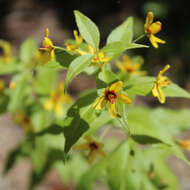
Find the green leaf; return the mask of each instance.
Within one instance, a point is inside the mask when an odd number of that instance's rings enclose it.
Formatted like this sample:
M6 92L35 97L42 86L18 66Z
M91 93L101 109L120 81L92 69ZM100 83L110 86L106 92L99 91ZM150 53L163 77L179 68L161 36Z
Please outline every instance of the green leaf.
M20 57L21 61L25 62L23 63L29 63L27 62L31 61L35 54L37 50L37 45L35 41L36 40L34 40L31 38L27 39L21 46L20 51Z
M11 169L19 158L23 156L22 155L21 146L18 146L17 148L10 152L7 158L4 170L5 175L10 169Z
M130 153L128 157L128 161L125 166L124 181L124 187L122 190L128 189L133 190L141 189L140 186L141 186L143 174L147 175L144 173L146 172L142 172L142 168L145 170L147 166L147 164L142 162L144 158L142 155L142 150L137 149L135 146L130 144ZM147 163L147 160L146 161Z
M124 182L125 166L126 168L129 152L129 146L127 142L123 142L118 146L114 152L113 152L108 156L96 164L88 170L87 171L81 178L77 187L77 190L82 190L86 189L91 190L92 188L93 183L98 179L104 182L106 181L108 183L109 187L110 190L119 190L123 184Z
M110 70L105 69L104 71L99 73L97 81L97 87L98 89L108 87L106 86L110 85L115 82L119 80L116 74L114 73Z
M4 111L5 113L9 102L9 97L4 94L1 94L0 92L0 114L4 113Z
M10 89L9 94L10 92L10 99L8 107L8 110L11 112L13 112L17 110L22 107L23 99L26 94L26 87L27 87L26 83L27 73L23 73L25 74L19 74L15 75L13 79L12 79L16 84L15 88L14 89Z
M111 153L107 159L106 170L106 176L108 184L111 190L118 190L122 188L124 181L125 183L124 176L126 171L125 171L129 155L130 150L129 146L127 142L123 142L113 153Z
M92 54L85 54L87 55L83 55L79 57L78 57L72 61L70 65L69 66L65 82L65 88L66 90L68 86L72 79L81 72L91 63L91 60L93 56Z
M60 65L64 68L68 68L71 62L77 57L79 56L75 54L71 54L68 52L67 51L55 50L56 61L59 62Z
M88 164L84 158L79 154L71 154L71 159L69 159L66 163L59 161L61 162L56 163L56 169L60 175L62 180L62 182L63 180L65 185L70 184L70 181L72 178L72 182L75 184L77 184L81 177L83 173L85 173L88 168Z
M134 137L134 140L137 140L138 143L146 144L149 143L157 143L161 142L167 144L173 145L173 139L169 131L161 126L163 124L158 125L155 115L153 118L149 109L145 107L144 108L136 107L134 110L132 107L128 107L128 111L127 115L128 117L128 121L132 137Z
M178 135L182 132L183 132L188 129L190 129L190 119L189 114L190 116L190 111L189 109L175 110L163 108L159 108L155 109L150 109L150 113L152 116L152 117L156 118L155 122L162 127L167 129L171 135ZM167 125L167 128L166 127Z
M37 93L44 95L49 95L53 88L56 86L58 71L57 69L45 68L38 68L37 72L36 79L34 82L34 87Z
M105 175L105 170L104 172L105 168L106 162L107 161L103 160L93 166L87 170L88 171L84 173L80 179L78 184L77 185L76 189L79 190L90 190L94 189L92 187L93 183L95 183L95 180L98 179L102 180Z
M97 26L87 17L80 12L76 10L74 12L77 25L80 32L80 33L87 43L91 45L92 47L97 48L99 47L100 38L100 34Z
M19 66L14 60L13 62L6 64L8 63L0 62L0 75L5 75L15 73L17 71L18 71Z
M168 87L163 88L164 94L168 97L179 97L190 98L190 93L186 91L180 87L176 84L172 83L173 84L166 86Z
M149 46L141 44L131 43L125 45L125 50L133 49L140 48L149 48Z
M110 115L107 111L102 111L104 112L100 112L102 113L90 123L89 122L90 127L88 131L87 130L87 134L93 134L97 131L102 127L104 126L112 120L112 119Z
M118 42L117 41L127 44L131 43L133 36L133 19L134 18L131 17L127 18L124 22L111 32L107 39L107 44L114 42Z
M83 134L83 133L87 131L89 127L88 123L83 119L80 117L79 113L79 109L77 108L72 108L72 110L70 110L69 117L72 117L72 120L69 125L65 125L63 129L63 131L65 138L65 145L64 152L67 154L72 146L74 145ZM69 119L68 117L67 120Z
M114 42L108 44L101 49L101 52L108 53L115 53L116 54L121 53L126 50L126 46L122 43L118 41Z
M174 142L172 146L168 146L164 144L157 145L156 148L161 149L163 149L166 153L168 155L174 155L178 158L183 160L188 166L190 166L190 162L186 157L183 152L181 147L175 143Z
M150 94L154 84L155 80L155 78L154 77L142 76L131 76L129 80L126 81L124 85L124 89L130 97L131 96L140 95L145 96L149 94Z
M30 151L31 152L33 148L33 141L28 140L30 139L25 138L21 144L20 144L14 149L9 153L5 164L4 173L6 174L10 169L14 167L15 163L20 159L29 155Z

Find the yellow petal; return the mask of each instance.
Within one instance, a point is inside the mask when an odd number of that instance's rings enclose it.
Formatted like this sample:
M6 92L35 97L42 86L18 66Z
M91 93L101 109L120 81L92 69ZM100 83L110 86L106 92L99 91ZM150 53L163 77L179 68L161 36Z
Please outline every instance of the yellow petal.
M45 64L51 60L50 57L50 56L49 52L45 52L41 55L40 62L41 64Z
M167 71L170 67L170 65L168 63L159 73L159 75L161 75Z
M90 151L88 155L88 160L89 164L92 164L96 156L97 152L96 150L92 150L94 151Z
M55 112L58 117L59 117L63 116L64 112L63 108L61 103L57 103L55 106Z
M107 102L105 99L105 97L100 97L96 99L93 105L93 108L96 110L101 110L104 106L105 108L105 106Z
M61 101L64 103L68 103L66 104L71 103L73 102L73 98L68 94L63 94L61 97Z
M109 102L108 105L108 111L113 118L116 117L117 117L118 111L117 106L115 102L113 104Z
M152 34L152 36L151 34L149 38L150 40L150 41L155 48L158 48L158 43L160 43L165 44L166 42L158 38Z
M83 143L85 144L76 145L72 148L75 150L88 150L89 148L89 147L88 143Z
M114 91L116 93L120 91L121 90L123 86L123 82L121 81L119 81L114 83L110 86L109 90L112 91Z
M167 79L169 78L165 76L161 76L158 82L160 86L164 87L170 85L171 83L169 79Z
M47 37L48 39L49 33L49 29L47 27L45 30L45 37Z
M55 54L54 50L51 50L50 55L50 57L51 61L55 61Z
M152 93L154 97L158 97L159 96L157 88L157 84L155 83L152 89Z
M99 149L97 150L100 155L104 157L106 157L106 156L105 152L101 149Z
M77 47L82 43L83 39L80 35L79 37L77 30L75 30L73 31L76 42Z
M153 21L153 19L154 17L152 12L148 12L146 18L145 25L144 26L146 32L152 23Z
M49 100L44 104L44 108L47 110L49 110L49 111L53 109L53 105L54 105L52 100L51 99Z
M120 103L126 104L130 104L131 103L131 99L127 96L124 94L121 94L117 95L117 98Z
M181 147L187 150L190 150L190 140L185 140L177 142L181 145Z
M88 141L88 143L92 143L93 141L93 140L90 136L86 135L85 134L84 139Z
M162 26L161 22L158 21L156 22L150 25L152 26L149 27L149 31L150 30L152 34L156 34L157 33L161 30Z
M121 62L122 61L116 61L116 65L121 71L125 71L125 67L124 66Z
M163 104L164 102L165 104L165 96L161 88L161 87L158 86L157 90L158 88L158 98L159 102Z
M46 47L50 48L50 51L52 47L53 49L53 44L50 38L46 37L45 37L43 41L42 48L45 47L46 49Z
M88 44L88 52L94 54L95 54L95 49L91 46Z

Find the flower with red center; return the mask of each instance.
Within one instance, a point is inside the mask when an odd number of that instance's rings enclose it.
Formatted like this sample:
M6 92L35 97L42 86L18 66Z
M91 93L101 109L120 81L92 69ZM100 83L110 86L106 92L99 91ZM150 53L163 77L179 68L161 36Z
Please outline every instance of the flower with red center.
M74 146L74 149L77 150L89 150L88 157L88 161L91 165L92 164L94 160L97 155L100 155L104 157L106 156L105 151L104 153L103 148L104 144L93 140L92 138L87 135L84 137L87 142L79 145Z
M123 82L121 81L119 81L112 84L112 85L104 90L102 96L96 99L93 105L93 108L96 110L100 110L106 106L107 103L108 107L108 110L111 116L113 117L117 117L118 113L117 102L124 104L130 104L131 102L130 98L124 94L123 93L119 93L121 90L123 86Z
M154 16L152 12L148 12L147 17L146 15L146 20L144 26L145 31L147 35L148 36L150 41L155 48L158 48L158 43L159 43L165 44L166 42L165 41L160 39L153 35L159 32L161 30L162 26L161 22L158 21L153 23Z

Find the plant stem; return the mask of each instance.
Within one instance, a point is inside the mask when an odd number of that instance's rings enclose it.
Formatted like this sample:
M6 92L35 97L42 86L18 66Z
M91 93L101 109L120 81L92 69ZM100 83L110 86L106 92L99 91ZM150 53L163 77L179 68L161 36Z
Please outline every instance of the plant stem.
M130 130L126 121L122 118L123 119L118 118L117 119L121 125L125 132L127 137L130 137L131 135Z
M66 51L66 48L61 47L57 46L54 46L54 48L59 50Z
M141 39L146 35L144 34L140 35L139 37L132 42L134 43Z

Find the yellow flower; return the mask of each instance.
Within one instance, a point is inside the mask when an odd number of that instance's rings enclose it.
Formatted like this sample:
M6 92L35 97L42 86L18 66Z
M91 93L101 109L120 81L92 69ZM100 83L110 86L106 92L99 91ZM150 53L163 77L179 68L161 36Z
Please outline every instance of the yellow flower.
M119 93L123 86L123 82L121 81L119 81L112 84L112 85L104 90L102 96L96 99L93 105L93 108L96 110L100 110L106 106L107 103L108 105L108 110L110 114L112 117L116 117L118 114L118 110L116 102L118 101L119 102L123 104L130 104L131 102L131 101L128 96L124 95L126 94Z
M188 140L178 141L177 142L183 149L188 150L190 151L190 140L186 139Z
M73 45L74 44L65 43L65 45L68 51L73 51L77 49L78 49L79 45L83 42L83 40L82 36L79 36L77 31L75 29L73 32L75 39L75 44Z
M58 117L63 116L64 112L63 107L62 108L63 103L66 104L71 103L73 101L72 97L68 94L64 94L64 85L63 83L59 83L57 89L52 91L51 94L50 99L44 104L44 108L49 111L54 111Z
M117 61L116 64L118 68L122 71L126 72L130 74L139 75L144 75L147 73L144 71L140 71L140 69L143 63L144 62L142 58L140 59L138 63L133 63L135 62L131 59L130 58L129 56L125 55L122 57L122 61Z
M83 144L74 146L74 149L77 150L89 150L88 157L88 161L91 165L92 164L94 160L97 155L102 155L100 156L106 157L106 155L104 151L103 152L103 148L104 144L93 140L93 139L86 135L85 137L84 137L87 142Z
M18 111L14 116L13 119L15 123L19 125L23 128L25 132L29 132L29 131L33 130L33 126L30 118L22 111Z
M49 61L54 61L55 59L55 54L53 42L51 40L48 36L49 36L49 31L47 27L45 31L45 35L42 45L41 49L40 47L39 49L41 53L38 54L39 57L40 55L42 63L47 63Z
M88 51L86 51L79 49L80 44L83 42L83 38L80 36L79 36L77 31L75 30L74 30L75 44L73 44L65 43L65 45L68 51L73 51L81 55L84 55L90 53L94 55L94 58L92 60L92 64L96 66L101 66L98 64L96 64L100 62L101 63L105 63L109 61L110 59L110 57L105 56L105 54L104 53L99 51L88 44Z
M166 86L171 84L170 80L167 78L169 77L163 76L163 73L167 71L170 67L170 65L166 65L164 68L164 69L161 70L158 75L154 85L152 89L152 93L154 97L157 97L161 104L162 102L162 104L165 103L165 96L162 90L162 87L166 87Z
M0 40L0 49L2 49L2 52L0 56L0 62L1 60L4 61L5 63L9 63L10 62L11 54L11 46L9 42L2 40Z
M98 64L101 63L105 63L109 62L110 58L111 57L106 56L104 52L98 51L98 50L93 48L93 47L88 44L88 50L87 52L79 49L74 50L81 55L84 55L90 53L94 55L94 56L91 62L93 66L95 66L102 67L103 65Z
M0 79L0 95L4 90L5 88L5 84L4 80Z
M161 22L158 21L153 23L153 19L154 17L152 12L148 12L147 17L146 15L146 20L144 26L145 32L149 38L150 41L155 48L158 48L158 43L160 43L165 44L166 42L160 39L153 35L159 32L160 31L161 31L162 26Z
M16 85L16 82L12 81L11 83L10 81L9 87L10 89L14 89Z

